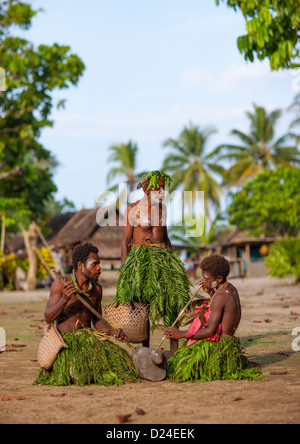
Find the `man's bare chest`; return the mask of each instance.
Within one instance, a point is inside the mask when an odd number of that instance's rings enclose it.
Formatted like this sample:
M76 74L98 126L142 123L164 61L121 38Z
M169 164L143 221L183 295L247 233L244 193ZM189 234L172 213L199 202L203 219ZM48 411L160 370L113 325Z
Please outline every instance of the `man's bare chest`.
M132 226L137 227L137 226L145 229L149 229L153 227L161 227L165 225L165 216L163 211L159 208L154 207L151 211L147 211L146 209L140 208L142 209L137 208L133 213L131 218Z
M72 315L77 313L80 314L91 314L91 312L82 302L77 299L76 295L75 295L71 297L71 298L68 302L63 311L64 314L68 314ZM90 298L84 297L84 298L92 308L96 309L98 299L98 295L94 293Z

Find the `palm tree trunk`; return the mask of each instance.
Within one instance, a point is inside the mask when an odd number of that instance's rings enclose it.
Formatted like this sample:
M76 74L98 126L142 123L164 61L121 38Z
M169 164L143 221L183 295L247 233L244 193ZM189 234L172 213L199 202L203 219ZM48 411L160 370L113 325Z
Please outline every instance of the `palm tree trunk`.
M129 171L127 176L128 178L129 191L130 193L134 191L135 179L134 173L132 167Z
M32 222L29 226L27 231L22 226L22 233L24 240L26 250L28 257L29 264L29 268L27 276L27 291L31 291L35 290L37 282L37 271L38 267L37 258L35 251L37 247L37 236L38 238L35 222Z
M5 244L5 234L6 230L5 223L5 216L3 213L1 216L2 225L1 223L1 242L0 253L4 254Z

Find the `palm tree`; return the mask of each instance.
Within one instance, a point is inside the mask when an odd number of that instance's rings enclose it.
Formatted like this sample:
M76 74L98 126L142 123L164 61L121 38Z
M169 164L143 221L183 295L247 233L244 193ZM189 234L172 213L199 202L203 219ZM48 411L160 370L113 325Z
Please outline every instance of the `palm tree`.
M170 192L180 188L183 192L188 191L192 192L192 204L195 204L196 195L196 191L205 191L205 207L206 213L210 220L209 211L209 204L212 204L218 208L220 207L219 196L221 191L220 186L213 177L211 173L223 174L223 168L209 161L208 155L206 153L206 147L209 137L217 131L212 128L205 128L201 131L199 127L190 123L189 127L185 127L177 139L167 139L164 143L164 147L168 147L172 149L163 162L163 170L172 175L172 184L170 188Z
M137 153L138 149L137 145L131 141L130 142L112 146L108 149L112 152L107 162L114 162L118 165L112 167L107 176L107 184L109 185L118 176L123 178L127 184L131 193L137 184L138 180L138 175L135 174L136 165L137 159ZM114 190L119 185L115 185L109 190Z
M265 108L254 105L254 112L247 112L246 114L250 120L250 133L246 134L236 129L232 130L231 134L238 137L242 143L238 145L224 144L219 146L211 153L210 157L217 156L217 161L229 160L234 162L224 173L224 184L230 186L243 184L246 180L255 176L259 173L266 169L272 169L278 166L283 166L288 167L300 164L300 154L296 146L292 146L286 143L292 136L290 132L275 140L275 127L282 113L280 109L268 113Z
M292 122L290 125L290 130L294 129L295 127L299 127L300 125L300 94L297 94L294 99L293 103L289 106L287 110L295 112L296 116L296 117ZM300 135L298 134L294 134L293 132L292 136L296 141L297 145L299 145L300 141Z
M172 242L176 243L177 242L181 244L186 244L194 247L194 252L199 252L199 245L207 245L220 240L220 238L232 232L234 228L227 223L224 215L219 212L215 217L212 223L210 224L207 223L207 218L203 216L201 231L197 232L196 224L191 225L190 221L182 221L181 226L175 225L171 226L169 230L169 236ZM188 231L194 232L194 236L187 235Z

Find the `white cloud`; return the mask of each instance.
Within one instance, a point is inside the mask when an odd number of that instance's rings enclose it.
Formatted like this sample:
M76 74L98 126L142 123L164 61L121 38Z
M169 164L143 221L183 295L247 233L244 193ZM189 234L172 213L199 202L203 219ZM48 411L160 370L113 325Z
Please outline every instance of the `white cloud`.
M236 64L236 63L229 65L226 69L222 70L219 74L215 74L203 69L193 69L183 71L182 75L181 84L182 88L188 91L202 91L219 94L235 91L240 87L247 88L247 85L251 84L251 88L263 88L267 83L285 79L290 82L290 74L286 72L271 72L268 61L263 62Z
M126 99L131 100L139 100L153 97L155 94L155 89L153 88L151 89L149 89L141 90L125 94Z
M240 22L243 24L242 20L234 14L212 14L208 16L204 16L199 14L182 12L178 13L174 12L173 15L182 21L171 26L178 33L198 34L203 35L206 30L216 27L224 27L225 29L229 26L235 25Z
M171 106L166 110L151 116L143 117L128 117L124 118L108 119L102 116L89 115L85 114L69 114L58 115L54 118L55 122L55 128L44 132L51 139L62 138L72 140L77 140L95 141L108 140L112 143L133 139L139 143L148 142L162 143L165 138L170 137L176 137L186 124L187 126L191 120L195 125L206 126L214 126L219 130L224 130L232 125L236 127L240 121L244 119L244 115L246 110L242 107L225 107L209 106L205 105L196 107L186 106L179 103Z

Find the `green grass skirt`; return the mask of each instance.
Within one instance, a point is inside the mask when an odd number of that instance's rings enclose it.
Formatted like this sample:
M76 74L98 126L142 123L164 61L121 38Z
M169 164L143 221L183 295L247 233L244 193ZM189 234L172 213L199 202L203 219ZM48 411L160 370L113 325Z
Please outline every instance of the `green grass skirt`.
M157 247L150 244L144 244L133 247L120 269L117 290L116 300L123 303L130 302L138 302L150 304L150 319L154 327L162 318L165 326L169 326L173 324L178 314L188 301L192 284L190 282L184 265L176 253L172 250L168 248Z
M198 341L190 347L181 346L168 362L168 367L167 378L175 382L225 380L235 380L246 379L251 380L263 379L260 374L260 370L255 367L251 366L243 351L239 338L235 337L222 338L217 342L210 342L203 339Z
M138 375L132 360L126 350L108 340L100 340L91 333L102 334L98 331L93 329L83 329L67 333L62 332L62 336L69 348L61 350L51 369L47 371L41 369L37 379L34 384L61 386L67 386L74 384L81 386L88 385L92 383L105 386L116 385L121 385L125 382L134 382L139 380Z

